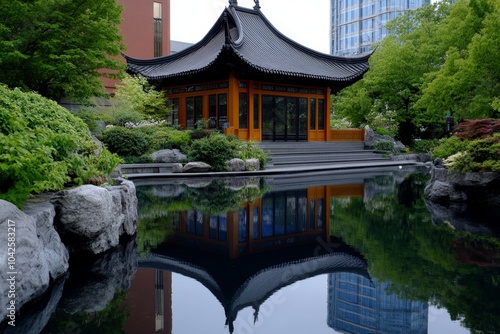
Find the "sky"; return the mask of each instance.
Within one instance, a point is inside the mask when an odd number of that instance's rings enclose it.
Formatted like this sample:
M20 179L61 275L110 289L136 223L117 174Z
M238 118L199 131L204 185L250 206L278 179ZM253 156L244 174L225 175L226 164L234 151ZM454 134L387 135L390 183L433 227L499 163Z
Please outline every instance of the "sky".
M297 42L312 49L325 53L330 53L330 0L260 0L261 11L276 28L283 34ZM229 0L171 0L171 40L190 43L195 43L201 40L213 25L223 11L229 4ZM238 0L238 6L252 8L256 5L253 0Z

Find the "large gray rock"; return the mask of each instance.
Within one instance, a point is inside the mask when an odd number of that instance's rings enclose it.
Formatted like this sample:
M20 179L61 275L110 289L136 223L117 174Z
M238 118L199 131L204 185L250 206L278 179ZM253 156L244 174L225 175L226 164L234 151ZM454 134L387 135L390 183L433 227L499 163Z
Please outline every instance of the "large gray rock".
M211 168L211 166L210 165L203 162L190 162L186 164L185 164L183 168L183 173L191 173L206 172L210 170Z
M117 219L120 226L120 236L124 234L131 236L135 235L137 227L137 219L138 215L137 210L137 202L136 189L134 183L122 178L114 179L116 185L105 187L110 193L112 197L114 205L113 208L113 214L116 220Z
M107 189L91 185L84 185L73 189L61 192L54 196L53 201L55 205L58 218L56 222L58 230L60 231L63 242L68 246L70 253L76 253L82 251L98 254L118 245L119 241L120 224L120 220L114 217L114 204L112 195Z
M227 161L227 163L229 171L244 171L245 169L245 163L242 159L236 158L230 159L232 160Z
M25 303L39 297L46 291L49 286L50 277L48 265L44 255L43 242L38 238L37 233L36 223L33 218L21 211L11 203L0 200L0 244L4 248L0 253L0 319L10 319L6 316L11 312L6 308L11 305L11 301L15 302L16 314Z
M42 201L30 201L25 205L24 212L33 218L36 224L38 238L42 241L43 247L43 254L47 262L49 269L50 277L54 280L67 272L69 265L69 254L65 245L63 244L59 235L56 231L54 227L55 209L49 198L37 197L38 200L42 199Z
M137 269L137 249L135 240L131 240L127 244L119 246L107 252L94 261L87 262L83 259L79 261L79 265L71 268L69 277L65 284L65 291L58 307L71 314L83 312L84 313L90 313L104 310L117 291L125 291L130 287L132 278Z
M376 136L375 132L367 125L365 127L365 147L371 147L373 146L375 142Z
M154 162L161 163L175 163L187 158L184 154L177 149L163 149L165 150L160 150L152 153L151 156Z
M254 159L249 159L245 160L245 170L252 171L260 170L260 162L258 159L252 158Z
M64 243L68 246L70 253L88 252L94 254L99 254L118 245L120 236L124 234L131 235L135 234L137 219L137 200L134 183L118 178L119 185L105 188L89 185L85 185L69 190L60 192L53 197L52 201L55 205L57 215L56 224Z
M171 168L172 173L182 173L183 171L183 165L180 163L174 163Z
M447 168L434 168L431 173L431 179L428 183L425 189L425 197L429 200L437 202L461 202L485 206L500 206L500 173L487 172L483 173L462 173L448 170Z

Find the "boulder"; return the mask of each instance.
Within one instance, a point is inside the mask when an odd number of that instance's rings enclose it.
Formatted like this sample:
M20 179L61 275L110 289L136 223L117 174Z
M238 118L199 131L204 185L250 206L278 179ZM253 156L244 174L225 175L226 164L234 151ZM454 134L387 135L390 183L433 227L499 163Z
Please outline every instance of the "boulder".
M1 272L0 289L2 296L0 299L0 319L4 320L8 318L8 307L11 301L15 302L16 314L25 303L39 297L46 291L49 286L50 276L49 267L46 260L44 251L43 242L38 238L36 224L35 220L20 210L13 204L0 199L0 243L4 248L0 253L0 268ZM8 295L14 294L11 299Z
M375 142L376 136L375 132L367 125L365 127L365 147L371 147L373 146Z
M159 163L175 163L187 158L186 156L177 149L163 149L165 150L160 150L152 153L151 156L154 162Z
M50 203L50 198L47 198L42 201L30 201L25 205L24 212L34 219L36 224L37 234L43 245L43 254L48 264L50 277L54 280L67 272L69 265L69 254L65 245L63 244L59 235L56 231L54 227L55 209L52 203Z
M113 202L114 203L113 210L114 210L113 214L119 225L121 226L119 236L125 234L130 236L135 235L137 226L137 219L138 215L137 210L137 199L135 186L133 182L118 177L115 181L115 185L106 187L112 196Z
M136 189L133 182L120 178L114 180L116 185L104 188L91 185L85 185L66 191L59 192L52 198L56 211L56 226L60 232L61 238L68 247L71 253L87 252L93 254L98 254L118 245L121 235L135 235L137 226L137 202Z
M406 147L405 146L402 142L398 140L399 141L395 141L394 148L397 152L404 152L406 151Z
M174 163L171 168L172 173L182 173L183 171L183 165L180 163Z
M248 159L246 160L245 161L245 170L252 171L260 170L260 161L257 159Z
M245 163L242 159L236 158L230 159L232 160L227 161L228 169L231 171L244 171L245 169Z
M206 172L210 170L211 168L211 166L210 165L203 162L190 162L183 166L183 173L191 173Z

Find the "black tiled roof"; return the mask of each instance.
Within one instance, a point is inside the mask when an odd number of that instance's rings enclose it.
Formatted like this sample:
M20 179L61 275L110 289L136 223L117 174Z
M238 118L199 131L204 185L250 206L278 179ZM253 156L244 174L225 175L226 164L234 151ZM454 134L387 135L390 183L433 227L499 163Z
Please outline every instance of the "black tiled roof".
M236 61L261 74L326 82L331 86L345 86L358 80L368 69L368 59L370 55L355 58L338 57L318 52L301 45L281 34L267 19L260 10L249 9L232 5L226 8L209 32L200 42L182 51L172 55L150 59L137 59L125 56L129 72L141 74L150 80L157 80L177 78L213 70L215 66L226 66L230 62Z

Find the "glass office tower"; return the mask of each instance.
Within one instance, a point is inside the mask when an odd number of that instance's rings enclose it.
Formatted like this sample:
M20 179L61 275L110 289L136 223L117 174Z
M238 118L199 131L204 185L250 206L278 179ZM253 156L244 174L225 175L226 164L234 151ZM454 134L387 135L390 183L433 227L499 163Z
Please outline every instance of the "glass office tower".
M331 51L332 55L341 56L346 56L363 54L370 51L372 45L387 36L387 30L384 28L387 22L409 10L415 9L425 4L430 3L430 0L331 0Z

